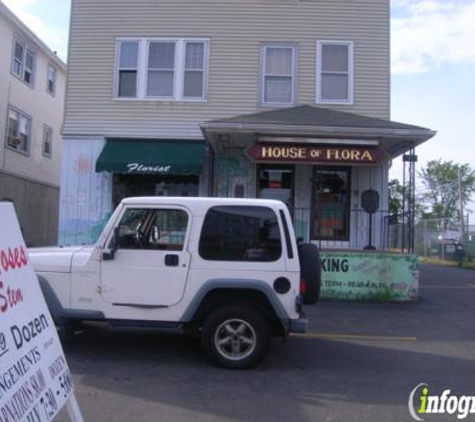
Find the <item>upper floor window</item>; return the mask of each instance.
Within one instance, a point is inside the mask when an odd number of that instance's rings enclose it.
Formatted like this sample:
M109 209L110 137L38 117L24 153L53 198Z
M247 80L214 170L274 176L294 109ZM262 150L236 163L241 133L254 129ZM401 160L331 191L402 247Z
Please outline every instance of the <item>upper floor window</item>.
M57 70L52 66L48 64L47 79L47 91L49 94L54 95L55 94L56 86Z
M31 136L31 117L18 110L14 108L10 107L9 112L7 137L7 141L8 147L24 152L28 152Z
M14 47L12 65L12 73L17 76L29 85L33 85L34 83L35 64L36 56L34 52L25 44L18 40L14 40Z
M119 50L116 95L121 98L180 100L205 100L207 95L208 59L209 41L194 39L140 39L138 40L119 40Z
M44 125L43 130L43 141L42 152L43 156L50 158L51 158L52 154L52 130L50 126Z
M353 101L353 42L349 41L317 41L317 103L351 104Z
M133 98L137 96L137 82L138 64L139 42L134 40L135 41L121 41L119 48L118 77L118 97L129 97Z
M266 104L293 104L295 101L295 71L296 67L295 62L295 46L268 45L262 46L262 52L261 93L261 103Z

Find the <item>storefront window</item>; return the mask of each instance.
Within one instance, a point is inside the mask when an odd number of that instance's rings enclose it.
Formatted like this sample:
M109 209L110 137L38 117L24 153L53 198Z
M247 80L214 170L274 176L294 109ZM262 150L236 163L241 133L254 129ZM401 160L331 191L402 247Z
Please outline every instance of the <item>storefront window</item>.
M113 185L113 204L114 208L118 205L123 198L138 196L187 196L194 197L199 196L199 176L162 175L136 175L114 174Z
M293 166L276 166L262 165L258 167L258 197L265 199L270 199L279 200L285 203L289 209L293 209L293 190L294 168Z
M312 229L311 237L315 240L349 240L350 193L350 169L343 167L321 167L314 170L313 184Z

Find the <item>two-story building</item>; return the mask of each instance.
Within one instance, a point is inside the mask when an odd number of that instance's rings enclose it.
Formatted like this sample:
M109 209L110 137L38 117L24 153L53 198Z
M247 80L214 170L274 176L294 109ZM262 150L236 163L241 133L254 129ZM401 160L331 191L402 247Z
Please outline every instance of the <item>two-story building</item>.
M61 197L60 242L64 244L93 242L120 198L136 195L186 195L277 198L285 202L293 214L298 235L326 247L360 249L369 244L369 216L362 208L363 194L378 205L373 224L371 244L381 248L383 240L383 222L388 213L388 170L393 159L432 137L434 132L424 128L390 121L389 0L152 0L140 1L72 0L69 72L64 129L64 154Z
M0 1L0 91L0 200L13 202L19 219L26 242L29 246L48 245L56 244L58 231L59 188L61 161L61 127L63 118L66 75L66 65L23 23Z

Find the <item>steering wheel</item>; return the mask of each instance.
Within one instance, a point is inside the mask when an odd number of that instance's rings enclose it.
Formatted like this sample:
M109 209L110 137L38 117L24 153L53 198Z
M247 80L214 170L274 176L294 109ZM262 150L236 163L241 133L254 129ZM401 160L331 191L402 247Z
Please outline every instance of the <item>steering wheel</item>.
M146 246L146 240L144 235L138 230L137 231L135 234L135 238L137 246L140 249L144 249Z

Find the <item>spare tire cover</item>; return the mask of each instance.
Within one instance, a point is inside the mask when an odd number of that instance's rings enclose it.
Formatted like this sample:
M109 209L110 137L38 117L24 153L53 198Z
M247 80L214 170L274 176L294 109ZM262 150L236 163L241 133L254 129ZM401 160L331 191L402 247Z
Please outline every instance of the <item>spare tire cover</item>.
M301 243L298 247L299 258L300 262L302 287L303 287L301 293L304 304L313 304L317 302L320 296L321 276L321 264L318 249L316 245L305 243Z

